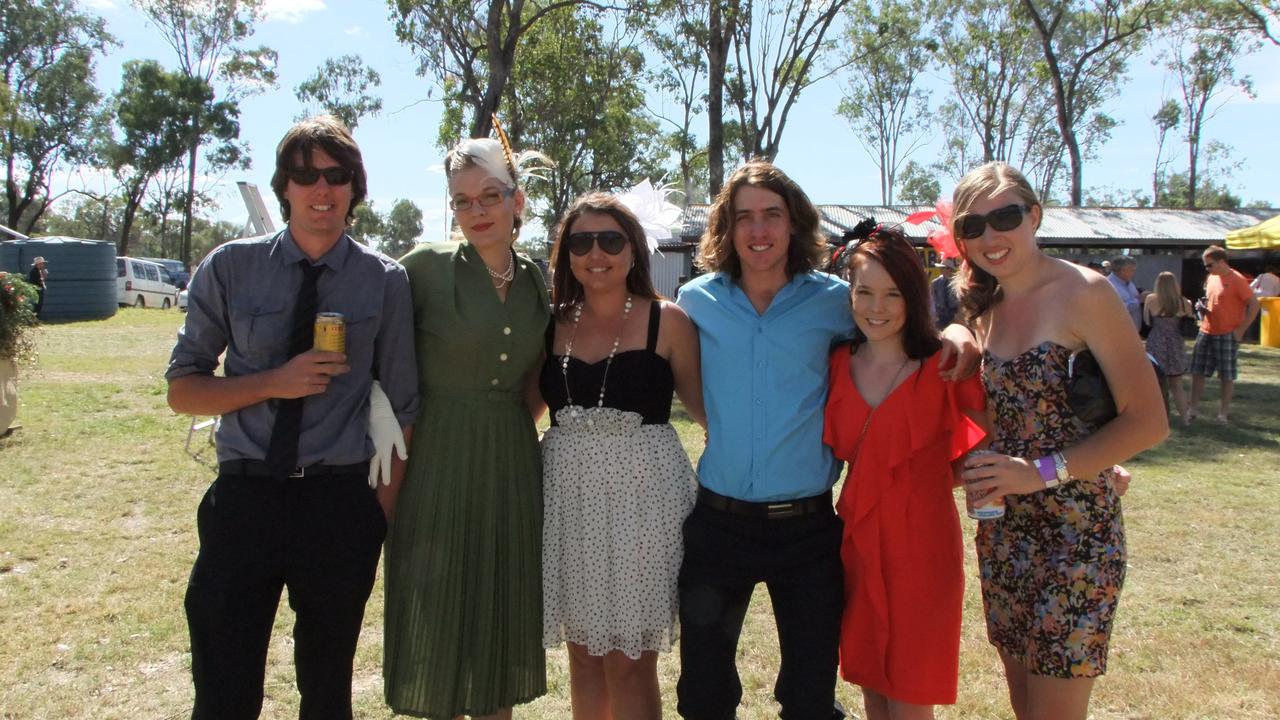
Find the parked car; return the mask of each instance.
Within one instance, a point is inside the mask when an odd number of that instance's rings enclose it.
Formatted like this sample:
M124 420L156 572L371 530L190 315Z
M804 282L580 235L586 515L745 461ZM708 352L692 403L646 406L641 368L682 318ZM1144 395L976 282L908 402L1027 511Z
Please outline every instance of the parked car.
M177 306L181 311L186 312L188 308L188 289L184 288L179 291L177 301Z
M163 266L157 263L136 258L124 257L116 257L118 303L123 306L170 308L177 303L178 289L171 281L167 272Z
M173 284L180 290L185 288L190 278L190 274L187 270L185 265L180 260L159 258L141 257L137 259L145 260L156 263L164 267L171 279Z

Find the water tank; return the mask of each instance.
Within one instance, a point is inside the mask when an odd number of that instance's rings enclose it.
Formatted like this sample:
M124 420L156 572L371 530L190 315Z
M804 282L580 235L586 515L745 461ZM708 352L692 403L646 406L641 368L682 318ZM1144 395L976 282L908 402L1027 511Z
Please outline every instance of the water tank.
M41 319L45 321L67 321L105 319L114 315L117 308L117 292L115 256L115 246L113 242L64 237L41 237L31 239L0 242L0 269L26 276L35 257L43 256L47 263L46 289Z

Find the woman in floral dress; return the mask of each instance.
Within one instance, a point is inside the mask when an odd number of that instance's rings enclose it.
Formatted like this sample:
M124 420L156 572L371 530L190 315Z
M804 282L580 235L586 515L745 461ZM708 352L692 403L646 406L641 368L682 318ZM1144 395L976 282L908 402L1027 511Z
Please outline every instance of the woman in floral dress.
M988 636L1004 663L1013 711L1018 718L1086 718L1093 682L1106 671L1107 647L1125 571L1125 532L1112 465L1160 442L1169 432L1159 388L1134 327L1114 290L1099 273L1044 255L1035 241L1043 210L1033 189L1019 171L1003 163L988 163L967 174L956 188L950 227L965 261L958 278L962 313L973 326L984 353L983 376L994 421L993 455L969 459L963 477L972 496L1004 497L1007 511L1003 518L980 521L976 539ZM1072 353L1086 348L1094 354L1114 394L1118 416L1092 433L1071 413L1066 394L1068 362Z

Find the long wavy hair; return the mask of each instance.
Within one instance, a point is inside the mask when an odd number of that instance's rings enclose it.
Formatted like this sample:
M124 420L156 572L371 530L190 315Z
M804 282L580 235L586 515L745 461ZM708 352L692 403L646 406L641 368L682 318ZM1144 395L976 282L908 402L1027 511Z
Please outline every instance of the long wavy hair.
M702 237L694 261L697 266L708 272L724 271L736 278L741 276L741 264L733 243L735 225L734 196L739 187L750 185L774 192L783 198L789 213L791 232L786 268L789 277L808 272L822 266L826 256L826 243L820 232L820 220L818 211L800 187L771 162L755 158L736 169L721 189L710 208L707 228Z
M932 320L929 308L930 287L920 255L916 252L900 229L876 226L865 239L853 241L843 255L848 255L844 277L852 286L856 284L857 274L867 260L874 260L885 268L904 299L906 312L902 338L904 351L912 359L920 360L930 357L941 348L941 340ZM850 304L854 287L850 287Z
M1184 306L1184 300L1177 279L1173 273L1167 271L1159 273L1155 281L1154 291L1157 299L1156 304L1160 316L1176 316L1182 313Z
M589 192L577 198L561 220L557 228L550 261L553 269L552 301L553 313L557 320L567 320L575 306L583 302L585 293L582 285L573 274L570 264L571 253L566 246L567 239L575 221L587 214L607 215L619 224L630 245L634 262L626 277L627 290L637 299L656 300L661 298L653 286L650 274L649 251L643 229L635 215L611 194L600 192Z
M979 200L1011 189L1027 207L1042 207L1035 190L1019 170L1003 162L989 162L974 169L963 177L954 191L951 230L964 259L961 267L952 278L952 287L959 301L961 316L969 326L1002 298L1002 292L995 277L979 267L969 257L967 245L960 232L960 226L964 217Z

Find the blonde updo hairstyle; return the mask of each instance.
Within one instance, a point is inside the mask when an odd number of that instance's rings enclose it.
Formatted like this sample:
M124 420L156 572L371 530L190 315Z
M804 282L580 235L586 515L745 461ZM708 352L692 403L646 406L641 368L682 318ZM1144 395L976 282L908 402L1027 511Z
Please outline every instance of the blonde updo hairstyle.
M500 182L509 190L523 190L522 179L526 177L541 178L540 172L554 166L553 162L539 151L527 150L516 153L509 152L499 140L491 138L468 138L460 141L449 150L443 162L447 181L451 181L454 174L468 168L476 167ZM515 216L513 225L512 242L516 240L524 220L523 211Z
M965 323L970 325L1000 300L1002 293L995 277L981 268L969 258L967 243L961 235L961 225L964 217L977 202L1010 189L1026 207L1042 207L1036 192L1023 174L1017 169L1003 162L990 162L973 169L961 179L953 194L953 204L950 230L965 260L950 282L960 303L960 310Z

